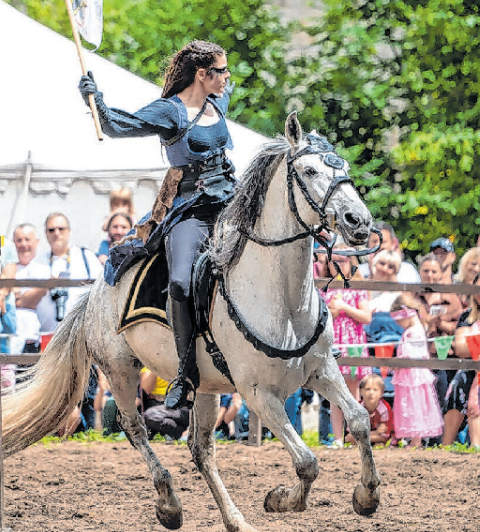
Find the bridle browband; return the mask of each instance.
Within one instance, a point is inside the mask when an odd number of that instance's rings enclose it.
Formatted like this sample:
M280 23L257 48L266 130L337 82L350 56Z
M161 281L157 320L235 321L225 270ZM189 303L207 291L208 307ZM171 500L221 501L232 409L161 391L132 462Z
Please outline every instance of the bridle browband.
M355 188L352 178L346 173L337 176L335 171L343 169L345 161L335 153L334 147L325 139L309 133L306 138L309 143L306 147L293 154L291 148L287 155L287 176L288 198L289 207L298 222L305 231L290 237L276 240L259 237L250 229L239 229L242 236L261 246L281 246L311 236L319 244L324 247L328 262L332 262L344 282L345 288L349 288L349 283L341 271L337 262L332 260L332 255L337 235L333 234L333 239L329 241L320 236L323 229L331 233L334 228L329 226L334 223L329 221L330 215L327 211L328 204L333 194L340 185L345 183L350 184ZM307 186L298 173L293 164L296 160L306 155L319 154L324 163L333 168L333 178L329 185L320 207L315 201L310 194ZM295 181L311 209L317 213L320 219L320 225L313 227L307 225L301 217L296 204L293 187ZM361 250L336 250L334 254L344 256L364 256L379 250L382 242L381 232L373 227L370 231L376 233L380 239L380 243L372 248Z

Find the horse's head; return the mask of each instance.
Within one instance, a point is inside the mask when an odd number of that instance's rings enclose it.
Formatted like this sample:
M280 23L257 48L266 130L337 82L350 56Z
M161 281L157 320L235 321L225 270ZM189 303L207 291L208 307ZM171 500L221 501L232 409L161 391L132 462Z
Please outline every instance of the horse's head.
M372 218L371 214L355 189L352 179L348 176L349 164L335 152L334 148L326 138L319 136L313 132L304 136L296 112L292 112L287 118L285 125L285 133L290 146L288 161L289 186L297 185L302 194L295 194L294 204L289 205L293 211L297 210L297 218L302 225L319 225L328 230L338 230L347 244L355 246L365 244L368 238L372 225ZM333 214L334 221L333 225L329 213Z

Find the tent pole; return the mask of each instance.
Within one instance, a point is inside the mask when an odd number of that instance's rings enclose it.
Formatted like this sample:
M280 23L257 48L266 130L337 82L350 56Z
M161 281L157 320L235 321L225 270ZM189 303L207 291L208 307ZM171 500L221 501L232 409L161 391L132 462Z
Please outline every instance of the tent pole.
M65 0L66 5L71 25L73 35L74 39L76 45L81 66L82 74L86 76L87 75L87 71L83 56L81 41L74 17L72 9L71 0ZM98 140L103 140L103 134L100 123L98 112L93 94L89 94L89 101L94 121L97 134Z
M11 235L15 227L16 223L23 223L25 214L26 204L28 196L33 166L32 167L31 153L29 150L25 170L22 190L19 196L17 196L14 207L11 212L10 218L6 233L7 235Z

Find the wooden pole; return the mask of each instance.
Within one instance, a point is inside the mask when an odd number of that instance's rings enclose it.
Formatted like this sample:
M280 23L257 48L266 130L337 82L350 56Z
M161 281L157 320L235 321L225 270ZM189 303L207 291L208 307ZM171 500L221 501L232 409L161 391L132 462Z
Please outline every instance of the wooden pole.
M72 9L71 0L65 0L66 5L72 29L74 40L77 47L78 54L81 66L82 74L87 76L87 71L83 56L83 50L80 38L74 17ZM103 134L94 97L94 95L90 93L89 97L89 101L94 121L98 139L101 141L104 139Z
M249 418L249 428L248 445L251 446L260 447L262 442L262 422L254 412L250 409Z

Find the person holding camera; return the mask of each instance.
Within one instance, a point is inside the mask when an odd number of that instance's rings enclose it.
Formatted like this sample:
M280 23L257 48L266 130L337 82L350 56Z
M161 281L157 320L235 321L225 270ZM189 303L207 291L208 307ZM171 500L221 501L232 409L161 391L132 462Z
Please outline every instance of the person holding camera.
M45 222L45 233L50 249L39 260L48 266L51 279L63 279L82 280L95 279L103 273L103 267L94 252L85 248L71 245L70 241L71 227L68 219L63 213L55 212L48 215ZM53 332L83 294L90 290L90 286L83 287L56 287L49 290L49 297L42 298L37 307L37 311L42 321L42 331ZM98 385L98 375L95 367L91 366L88 387L78 413L79 419L84 422L71 430L87 430L94 427L95 413L93 404L94 400L94 393Z
M69 220L63 213L56 212L48 215L45 222L45 233L50 249L44 256L39 259L42 263L48 266L51 278L79 280L95 279L103 273L103 267L93 251L69 244L71 231ZM42 331L50 332L54 331L70 310L84 293L91 288L87 287L71 287L67 288L59 287L50 289L50 297L42 299L37 307L42 323Z

